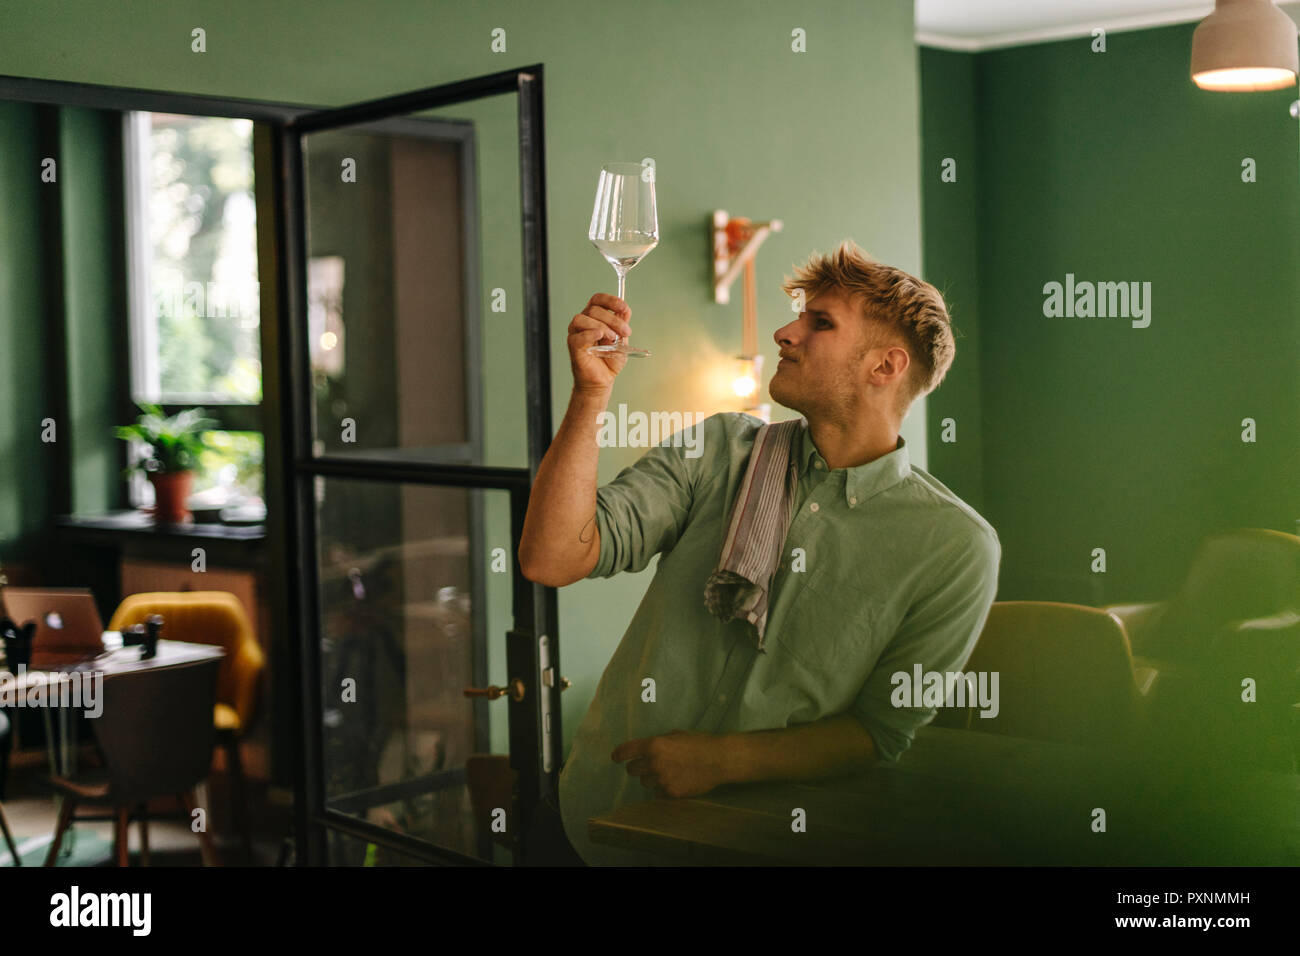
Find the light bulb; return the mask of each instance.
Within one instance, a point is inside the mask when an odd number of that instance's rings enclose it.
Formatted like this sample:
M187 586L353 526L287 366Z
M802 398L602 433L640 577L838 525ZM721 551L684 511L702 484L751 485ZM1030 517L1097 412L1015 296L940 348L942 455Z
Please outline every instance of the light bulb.
M1289 70L1271 67L1240 67L1204 71L1194 75L1193 79L1197 86L1203 89L1219 91L1265 91L1279 89L1295 85L1296 75Z

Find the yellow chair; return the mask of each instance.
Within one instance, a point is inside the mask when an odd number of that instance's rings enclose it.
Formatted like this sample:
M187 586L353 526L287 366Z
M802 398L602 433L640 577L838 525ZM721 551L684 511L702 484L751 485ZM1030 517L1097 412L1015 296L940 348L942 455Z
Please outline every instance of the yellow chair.
M999 673L999 712L987 719L969 709L968 729L1099 747L1112 747L1131 739L1144 723L1146 698L1157 676L1153 669L1135 668L1125 630L1117 617L1095 608L1055 602L995 601L965 671Z
M161 639L220 646L227 651L219 671L214 719L218 744L224 748L232 785L232 812L243 843L244 852L251 862L251 845L239 742L249 728L256 708L260 678L265 665L265 656L256 638L252 624L241 602L233 593L218 591L192 591L188 592L143 592L126 597L112 616L107 629L118 630L131 625L144 623L150 615L159 614L164 620Z

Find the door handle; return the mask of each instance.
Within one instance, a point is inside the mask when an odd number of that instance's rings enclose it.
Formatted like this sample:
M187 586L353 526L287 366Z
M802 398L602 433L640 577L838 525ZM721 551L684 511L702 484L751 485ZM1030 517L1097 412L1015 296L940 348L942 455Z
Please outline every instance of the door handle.
M484 697L491 701L503 696L509 696L517 702L522 701L525 696L525 686L522 680L518 678L513 678L505 688L494 685L490 685L486 688L465 687L462 694L467 697Z
M542 680L544 685L548 687L554 686L555 676L555 668L551 667L546 667L542 673ZM562 692L568 689L572 686L572 682L566 677L560 677L560 689Z

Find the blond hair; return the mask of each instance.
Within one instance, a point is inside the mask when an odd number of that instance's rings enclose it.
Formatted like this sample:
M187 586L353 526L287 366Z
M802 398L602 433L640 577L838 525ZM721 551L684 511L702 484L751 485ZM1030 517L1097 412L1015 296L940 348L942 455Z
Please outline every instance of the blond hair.
M867 349L897 344L906 349L911 363L899 390L898 416L901 420L917 397L931 393L942 382L955 356L955 342L947 309L941 294L934 286L899 269L879 263L851 240L846 240L831 254L814 253L805 265L796 268L794 277L786 279L781 287L791 297L802 288L808 301L830 291L861 302L862 314L868 324Z

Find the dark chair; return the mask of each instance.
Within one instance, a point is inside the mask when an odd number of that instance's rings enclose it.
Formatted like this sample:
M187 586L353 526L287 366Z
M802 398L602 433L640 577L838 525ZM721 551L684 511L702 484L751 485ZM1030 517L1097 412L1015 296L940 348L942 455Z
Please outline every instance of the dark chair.
M1296 716L1300 706L1300 613L1289 611L1274 616L1243 621L1220 628L1210 646L1204 666L1200 672L1202 692L1197 696L1205 715L1199 722L1202 746L1223 762L1243 769L1295 774L1300 753ZM1248 701L1244 699L1247 678L1254 691Z
M65 831L73 820L77 805L86 804L112 808L115 813L115 845L117 864L128 866L128 828L133 808L145 809L151 799L175 795L191 817L195 807L194 788L208 776L216 738L212 717L221 658L106 675L103 681L103 713L91 723L106 768L99 775L70 780L55 776L52 781L65 798L45 866L54 865ZM198 834L205 864L214 865L217 858L206 826ZM147 820L140 818L144 863L148 853Z
M10 724L6 715L0 710L0 800L3 796L8 749L10 745ZM14 866L21 866L21 860L5 817L2 804L0 807L0 828L6 845L14 861Z
M1300 610L1300 536L1268 529L1244 528L1208 536L1199 546L1179 591L1168 601L1112 605L1102 608L1120 618L1128 634L1137 663L1158 669L1166 681L1190 665L1204 664L1221 629L1241 621L1266 617L1289 610Z
M5 798L11 749L13 745L10 722L4 712L0 710L0 802Z
M513 788L517 773L509 767L509 755L487 754L473 754L467 757L465 768L472 809L480 835L486 835L494 842L507 849L512 849L512 836L508 833L494 832L492 828L492 814L496 808L505 808L509 820L513 820L514 812Z
M165 622L162 636L167 639L220 646L225 652L218 682L218 694L213 716L217 732L217 742L224 753L231 790L230 801L234 827L240 834L246 858L252 860L251 832L240 749L241 742L248 737L256 711L261 679L266 661L251 620L239 598L232 593L217 591L194 591L190 592L145 592L126 596L113 615L107 629L120 630L129 625L145 623L152 614L162 615Z

